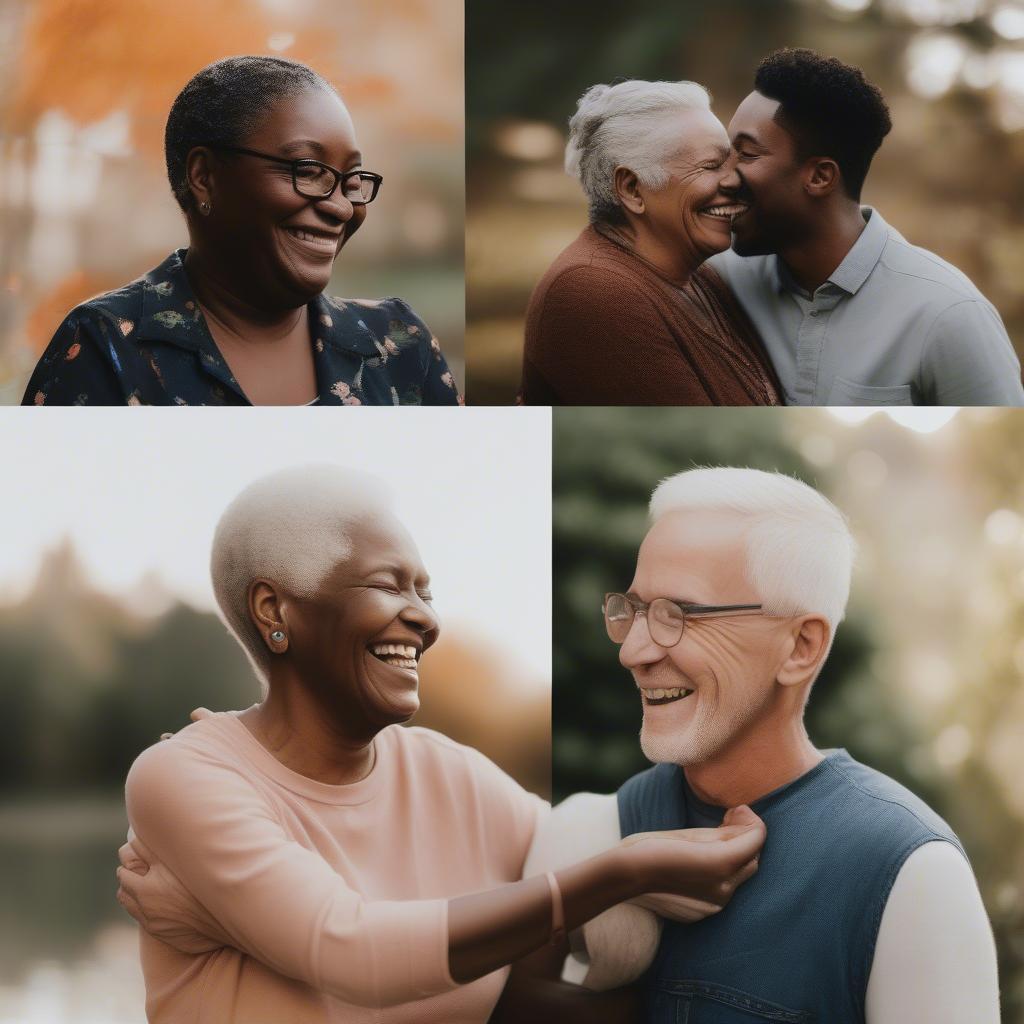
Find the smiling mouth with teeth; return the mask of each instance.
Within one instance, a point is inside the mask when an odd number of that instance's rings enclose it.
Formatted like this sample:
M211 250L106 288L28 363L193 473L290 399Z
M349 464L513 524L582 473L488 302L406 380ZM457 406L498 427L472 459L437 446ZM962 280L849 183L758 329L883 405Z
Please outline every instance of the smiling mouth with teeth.
M678 688L654 688L641 690L644 704L650 706L672 703L685 698L693 693L694 689Z
M338 236L331 234L319 234L297 228L286 228L287 233L297 240L304 242L319 250L326 252L333 252L337 249L338 241Z
M702 209L699 212L707 216L714 217L718 219L729 221L734 217L746 211L748 207L743 204L729 204L725 205L710 206Z
M414 646L399 644L376 644L368 648L375 658L393 666L410 669L415 669L417 665L417 650Z

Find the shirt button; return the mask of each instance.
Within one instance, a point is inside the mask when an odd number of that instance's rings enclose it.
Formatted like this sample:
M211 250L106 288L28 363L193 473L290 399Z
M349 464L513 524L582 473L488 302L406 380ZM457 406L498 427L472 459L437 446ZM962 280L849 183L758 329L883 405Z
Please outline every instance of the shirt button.
M818 310L812 310L809 315L812 317L816 317L820 314Z

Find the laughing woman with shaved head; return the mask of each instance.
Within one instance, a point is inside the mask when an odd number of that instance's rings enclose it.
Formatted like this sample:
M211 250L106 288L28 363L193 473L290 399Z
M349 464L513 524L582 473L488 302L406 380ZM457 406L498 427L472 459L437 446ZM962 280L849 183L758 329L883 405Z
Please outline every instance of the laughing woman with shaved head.
M165 151L170 185L187 223L190 243L141 279L76 307L65 319L37 365L22 402L28 405L346 405L458 404L461 400L451 373L430 330L401 299L343 300L325 295L335 259L363 222L382 185L382 176L364 168L351 116L332 85L301 63L273 57L243 56L221 60L196 73L175 100L166 124Z
M224 619L265 685L263 700L242 712L196 712L193 724L141 753L127 777L126 800L132 832L121 853L119 900L142 923L141 954L151 1023L322 1024L337 1022L484 1024L500 999L510 963L547 945L611 906L650 891L695 896L712 913L752 871L765 834L756 816L718 830L651 834L563 869L522 880L526 858L547 808L478 752L427 729L401 727L418 709L418 663L440 631L426 569L411 538L392 513L376 482L324 466L275 474L250 486L227 508L216 531L211 562L214 588ZM560 1006L584 1006L596 997L583 989L552 996ZM504 1020L523 1020L524 1003L510 1008L505 997Z

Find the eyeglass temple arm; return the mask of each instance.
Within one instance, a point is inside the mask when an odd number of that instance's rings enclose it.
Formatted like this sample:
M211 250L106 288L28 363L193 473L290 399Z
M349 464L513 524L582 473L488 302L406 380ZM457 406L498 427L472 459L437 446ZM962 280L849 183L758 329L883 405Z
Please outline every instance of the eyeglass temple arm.
M715 606L713 605L695 605L679 604L679 606L686 614L691 615L708 614L729 612L752 611L759 611L763 609L763 604L742 604Z

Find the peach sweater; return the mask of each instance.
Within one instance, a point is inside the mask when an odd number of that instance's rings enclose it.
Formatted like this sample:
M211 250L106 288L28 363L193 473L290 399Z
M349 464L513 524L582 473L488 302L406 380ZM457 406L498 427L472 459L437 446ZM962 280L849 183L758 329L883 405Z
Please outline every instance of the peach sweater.
M125 784L128 816L135 834L183 885L196 906L181 921L187 926L209 914L231 944L200 955L183 954L144 931L140 933L148 1019L155 1024L484 1024L498 1000L508 969L458 987L447 972L447 899L518 880L538 822L547 807L479 753L424 728L387 727L376 737L376 764L364 781L333 787L296 774L276 760L233 713L211 714L140 754Z

